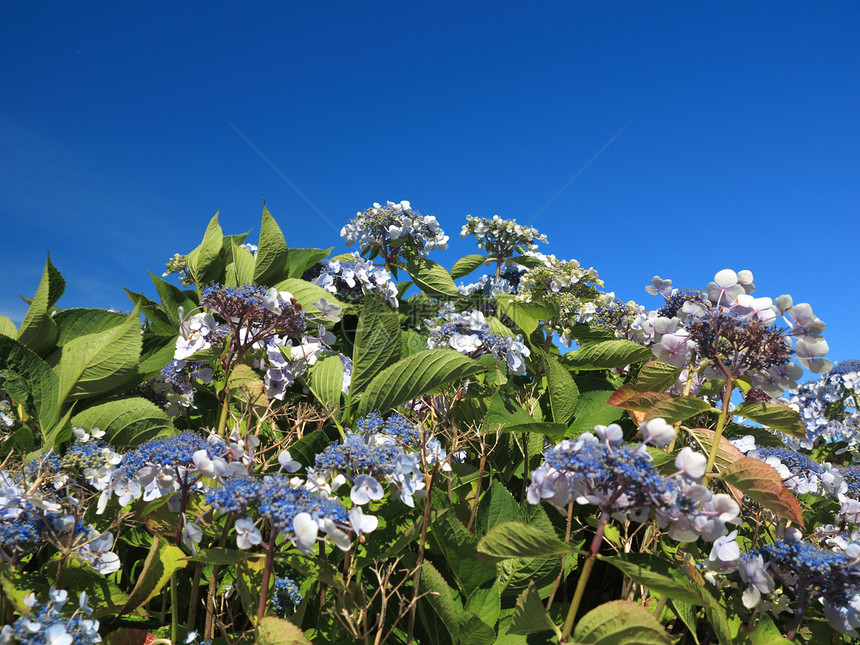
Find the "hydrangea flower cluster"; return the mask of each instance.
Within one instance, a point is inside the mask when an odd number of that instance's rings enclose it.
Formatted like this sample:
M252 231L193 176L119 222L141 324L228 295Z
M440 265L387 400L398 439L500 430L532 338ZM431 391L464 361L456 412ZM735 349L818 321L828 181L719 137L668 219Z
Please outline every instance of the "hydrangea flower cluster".
M677 541L693 541L700 536L709 541L715 540L725 533L727 525L739 523L740 507L729 495L715 494L700 483L706 468L706 457L685 446L674 461L678 472L671 476L663 476L655 468L644 444L668 445L674 437L674 428L662 419L655 419L640 425L644 440L640 445L624 444L622 430L619 425L595 426L594 433L584 433L575 439L565 440L545 452L544 461L533 473L527 496L529 503L536 504L545 499L560 507L572 502L597 505L604 512L620 520L645 521L653 510L661 527L668 527L668 535Z
M178 274L178 278L181 285L187 287L194 285L194 281L187 263L187 256L175 253L166 264L166 270L163 272L162 277L167 277L172 274Z
M577 260L564 261L550 255L544 256L545 266L537 266L522 277L516 299L521 302L551 301L557 304L560 313L557 319L551 321L552 328L559 333L565 345L570 346L571 340L571 328L578 322L586 322L588 314L593 313L595 307L606 303L610 300L598 291L597 286L604 285L593 268L583 269ZM593 308L586 308L589 303Z
M820 442L846 442L848 451L854 453L860 438L860 408L858 404L857 392L860 387L860 361L850 360L837 363L835 367L817 380L807 381L789 393L789 405L801 414L806 430L806 439L799 442L800 447L810 449ZM788 444L793 438L786 438Z
M472 358L476 358L485 354L490 354L498 359L505 361L510 372L516 375L523 375L526 370L525 358L530 355L530 351L523 341L521 334L514 337L495 335L480 311L475 310L468 312L443 314L437 321L426 320L425 322L431 334L427 341L427 348L451 348Z
M170 416L176 416L182 409L195 408L194 399L193 381L199 381L205 384L212 382L213 370L204 362L197 362L181 360L173 360L161 370L161 379L154 380L151 386L154 392L161 395L161 405Z
M503 266L498 276L485 274L474 283L457 285L459 292L464 295L478 294L484 297L493 299L499 294L517 294L522 276L529 272L528 268L508 260Z
M35 595L31 593L23 601L29 611L10 625L4 625L0 634L0 643L5 644L19 643L29 645L88 645L103 641L98 632L99 620L89 617L94 612L88 605L87 592L82 592L79 597L78 608L68 617L61 612L69 599L68 591L55 589L52 585L49 592L50 601L43 605L37 602Z
M0 388L0 434L4 434L12 428L15 424L16 420L11 401L6 397L6 393Z
M312 490L298 477L291 478L278 474L259 479L249 476L234 477L217 486L207 488L205 492L206 503L222 513L233 513L236 518L234 525L238 548L247 549L260 544L263 538L258 526L264 519L285 539L306 553L320 540L330 539L339 548L345 551L350 548L350 540L346 530L361 533L373 532L378 522L375 517L365 516L359 507L349 511L336 499L319 490ZM258 517L253 519L251 511Z
M277 577L274 583L274 592L271 601L271 605L276 615L283 617L289 616L293 610L302 600L302 596L296 583L288 577Z
M114 537L110 532L102 533L92 526L80 522L73 511L77 508L76 500L69 496L61 498L48 494L36 485L43 475L41 466L36 470L30 470L31 480L14 480L7 472L0 471L0 553L7 562L15 562L30 548L46 542L74 554L77 558L90 564L95 571L104 575L116 572L120 567L119 557L112 552ZM44 464L56 465L56 455L46 459Z
M672 289L672 281L655 276L645 291L665 298L663 307L646 315L637 325L648 329L644 336L658 358L677 367L688 367L692 360L708 360L725 368L734 378L750 374L754 388L768 396L778 397L787 389L796 386L796 381L802 374L801 365L813 371L827 371L831 363L822 357L828 352L827 344L821 336L825 324L814 315L808 303L793 305L790 296L781 296L775 300L766 297L756 298L751 295L755 289L752 272L725 269L717 273L705 291ZM711 365L705 374L706 378L724 378L725 374ZM778 328L775 323L780 314L788 325L788 329ZM797 354L798 365L789 360L793 353Z
M398 291L389 272L381 267L377 267L357 253L353 253L353 258L349 260L336 259L317 264L305 274L304 278L348 302L359 303L363 301L365 294L371 293L381 297L390 307L398 308Z
M412 209L408 200L395 203L389 201L385 206L375 203L366 211L358 213L341 231L341 236L348 246L358 242L362 252L369 251L380 254L385 261L387 269L397 256L409 261L426 257L429 252L436 249L443 250L447 248L448 237L441 228L435 216L425 216Z
M467 223L462 227L460 237L471 235L476 236L478 248L486 251L489 256L500 261L511 257L516 249L521 246L524 251L537 251L537 242L547 243L547 237L541 234L533 227L520 225L514 220L505 220L496 215L491 218L477 218L467 215Z
M215 313L226 322L219 326L209 313L197 314L182 322L175 357L179 360L189 357L196 352L226 340L229 345L229 354L240 356L253 346L257 346L267 339L280 335L299 338L306 329L305 315L299 303L287 292L279 292L273 288L268 290L261 286L245 285L236 288L213 284L203 290L200 306Z
M372 442L376 441L373 435L382 435L392 438L398 443L410 447L418 447L420 440L420 435L415 426L404 417L398 414L390 415L387 419L377 412L373 412L363 419L356 421L356 432L366 437Z
M818 463L807 456L787 448L756 446L754 437L748 435L740 439L734 439L730 441L747 456L763 461L774 468L780 475L784 484L789 490L798 495L809 494L821 497L826 496L836 497L848 491L840 470L828 463Z
M786 588L791 590L798 603L795 625L787 638L791 639L803 613L812 602L819 601L831 627L843 633L858 637L857 629L860 624L860 547L856 544L848 544L844 551L839 548L833 550L823 549L800 539L800 532L795 529L785 530L784 539L742 554L734 541L735 533L715 544L706 564L711 569L724 574L735 572L746 586L742 594L742 602L748 609L758 606L776 587L774 577L778 578Z

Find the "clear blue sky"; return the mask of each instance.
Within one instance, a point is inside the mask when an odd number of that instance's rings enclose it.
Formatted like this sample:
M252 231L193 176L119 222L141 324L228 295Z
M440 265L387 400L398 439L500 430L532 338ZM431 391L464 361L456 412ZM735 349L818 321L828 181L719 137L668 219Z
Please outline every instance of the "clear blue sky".
M436 215L453 240L452 250L433 256L447 266L475 247L457 237L466 214L530 220L620 129L627 127L533 222L549 239L548 251L593 266L616 295L654 307L660 304L642 290L654 274L673 278L677 286L702 287L723 267L753 270L761 297L790 293L826 321L832 360L860 358L858 256L860 201L860 4L853 2L697 2L409 3L64 3L0 2L0 219L5 243L0 259L0 312L20 321L26 307L16 296L34 293L47 249L69 284L60 306L130 307L121 287L155 294L145 270L161 271L169 255L193 249L217 209L226 233L257 228L264 198L293 246L343 247L337 233L346 220L375 201L408 199L420 212Z

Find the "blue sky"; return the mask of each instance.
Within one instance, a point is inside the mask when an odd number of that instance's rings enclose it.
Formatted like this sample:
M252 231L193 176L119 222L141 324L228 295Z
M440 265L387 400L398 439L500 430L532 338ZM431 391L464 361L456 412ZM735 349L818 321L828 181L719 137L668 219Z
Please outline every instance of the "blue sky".
M860 125L860 3L545 2L536 6L504 3L21 3L3 2L0 13L0 213L6 243L0 258L0 312L20 321L25 308L17 295L33 295L48 250L69 284L60 305L129 308L122 287L154 294L146 269L160 273L168 256L193 249L216 210L227 233L257 228L264 198L293 246L343 247L336 232L349 218L375 201L408 199L422 213L436 215L452 239L452 248L433 257L447 266L475 248L457 236L466 214L531 220L549 239L548 251L596 267L610 291L654 308L660 303L642 290L654 274L673 278L677 286L702 287L722 268L752 269L760 297L790 293L826 321L832 360L860 358L860 288L857 281ZM611 144L544 210L546 204L611 140Z

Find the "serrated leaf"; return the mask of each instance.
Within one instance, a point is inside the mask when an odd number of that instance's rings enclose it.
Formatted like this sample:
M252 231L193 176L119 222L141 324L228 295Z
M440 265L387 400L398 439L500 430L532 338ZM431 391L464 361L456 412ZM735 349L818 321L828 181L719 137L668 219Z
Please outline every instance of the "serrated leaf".
M426 594L422 600L431 606L444 625L454 642L458 642L459 632L459 622L458 618L459 612L455 603L451 590L438 570L430 563L426 561L422 564L419 585L419 592Z
M0 335L4 335L11 338L16 339L18 335L18 331L13 321L9 317L0 315Z
M446 562L450 568L463 595L467 597L482 584L495 576L495 571L477 558L477 538L464 527L454 514L449 512L438 516L431 526L434 543L443 554Z
M582 370L609 369L633 364L652 356L651 350L631 341L623 340L608 340L585 344L579 349L564 355L559 359L566 367Z
M33 400L33 406L41 427L45 430L51 429L56 422L59 411L59 379L49 365L34 352L8 336L2 335L0 339L0 368L7 378L7 384L10 379L10 372L16 373L26 385L28 391ZM22 400L16 400L15 403L27 403Z
M546 359L549 397L554 422L567 425L573 417L579 395L579 391L569 371L553 356L546 354L544 360Z
M720 477L740 490L746 495L756 502L780 516L804 527L803 513L797 498L786 488L779 473L769 464L751 457L742 457L721 471Z
M744 454L729 441L725 436L721 436L719 445L715 461L715 465L722 471L738 460L744 457ZM713 445L715 434L713 430L705 428L685 428L696 440L700 445L704 454L709 454L711 446Z
M501 598L497 581L494 581L492 585L480 587L474 591L468 600L465 609L472 612L488 625L495 625L498 621L501 608Z
M492 645L496 639L496 633L494 629L471 611L465 610L458 617L458 628L460 643L472 645Z
M615 335L613 331L602 327L592 326L586 324L576 323L570 329L570 337L575 340L581 345L588 343L616 339Z
M327 410L332 411L340 406L344 374L344 369L340 357L336 355L329 355L319 360L309 370L309 385L314 394Z
M289 278L301 278L306 271L317 263L328 257L334 247L328 249L304 248L292 248L289 250L287 263ZM350 261L355 259L351 254L344 254L347 256L343 261Z
M198 289L201 290L211 282L221 282L221 278L224 272L223 260L221 256L224 235L218 221L219 213L216 213L208 224L203 239L200 244L186 256L187 265Z
M121 324L104 331L77 337L69 341L62 347L54 370L59 378L60 405L67 400L78 400L121 390L137 376L139 359L142 346L142 338L138 313L135 311Z
M254 268L253 279L255 284L266 285L274 284L290 276L286 270L289 252L283 233L264 203L263 208L257 255Z
M451 270L450 275L452 279L458 279L471 273L483 265L487 258L479 254L471 254L463 257L456 261Z
M704 602L703 608L706 616L713 629L718 641L720 645L732 645L734 641L731 630L725 610L709 591L709 590L703 587L699 587L699 592Z
M766 426L802 439L806 439L806 430L799 413L788 406L776 403L762 402L741 402L733 413Z
M644 553L628 553L619 555L601 558L618 569L633 581L644 586L651 591L675 600L695 605L703 605L704 602L681 570L667 561L652 555Z
M252 622L256 621L258 601L262 592L262 584L263 570L265 566L265 556L257 553L257 557L245 559L236 566L236 577L240 600L245 613ZM274 582L274 575L270 580L270 587Z
M234 238L231 243L229 259L225 272L225 285L228 286L238 287L254 283L255 260L253 254L238 243Z
M526 589L519 596L512 614L508 634L528 634L552 630L558 632L557 628L550 619L542 602L533 580Z
M664 392L673 385L682 372L681 369L657 359L644 363L637 376L635 384L642 391Z
M165 540L157 535L153 535L153 542L142 569L137 576L135 585L122 609L117 613L122 614L131 612L144 605L157 595L169 581L172 574L186 566L187 561L182 550L176 546L168 545Z
M398 313L377 296L368 296L365 300L364 309L359 317L353 353L353 368L350 387L350 394L361 393L378 373L401 358L402 340ZM426 341L418 335L422 350L426 345Z
M692 396L681 396L659 401L649 408L647 413L646 420L657 418L663 418L667 423L672 424L683 421L696 415L705 412L716 412L712 406L707 402Z
M514 337L515 335L512 331L497 318L494 316L486 316L485 321L489 326L492 333L498 336L507 337Z
M312 645L312 641L306 637L299 627L282 618L267 616L260 620L256 628L256 637L254 642L258 645Z
M184 310L185 314L188 315L197 307L197 302L191 299L190 295L150 271L150 276L155 286L161 300L163 309L166 313L170 323L173 327L174 333L178 335L180 321L178 311L181 306Z
M65 282L48 257L36 293L30 302L29 307L17 335L17 340L23 345L41 356L48 353L55 345L58 334L58 328L50 313L50 309L64 291Z
M173 337L175 338L179 332L178 325L174 324L161 306L143 295L132 291L126 288L125 291L132 303L149 321L148 331L162 336Z
M507 294L497 294L497 301L501 309L524 333L529 338L537 329L541 321L547 321L557 317L559 312L557 303L550 301L530 302L526 303L515 300L514 296Z
M573 633L573 638L578 644L599 645L671 645L671 640L664 628L653 614L637 603L621 600L603 604L589 612L579 620Z
M568 432L568 426L560 423L536 422L521 424L516 424L505 427L503 432L516 433L526 433L530 434L535 433L544 436L552 443L556 443L565 437Z
M143 338L138 371L142 378L158 373L172 361L175 353L175 339L153 334L144 334Z
M361 418L374 411L383 413L422 394L428 393L442 386L458 383L462 380L487 370L487 367L453 350L445 349L433 349L422 351L404 358L383 370L373 378L360 398L358 406L357 417Z
M212 547L205 550L200 550L196 556L187 556L188 562L201 562L205 564L209 564L223 566L231 566L239 563L250 557L257 557L257 553L221 547Z
M623 411L617 407L607 404L614 392L606 390L594 390L580 393L574 415L574 420L569 428L566 436L574 436L593 429L597 425L608 425L616 421L623 415Z
M535 419L518 403L512 395L506 392L496 392L490 400L489 407L483 421L483 430L493 432L514 425L525 425L535 423Z
M105 432L104 441L114 446L134 446L160 435L169 433L174 429L171 420L163 410L148 400L138 397L112 400L90 407L72 417L72 426L86 429L99 428Z
M425 258L410 262L406 265L405 269L416 285L424 293L433 297L445 296L456 297L461 295L447 270L436 262Z
M774 623L771 617L766 614L760 617L757 627L749 634L751 645L790 645L794 642L783 637L780 631Z
M490 562L513 558L539 557L568 554L573 551L570 545L560 540L554 535L538 528L521 522L511 521L498 524L488 531L486 535L479 541L477 549L479 556L484 560Z
M677 617L681 620L688 629L696 645L699 645L699 640L697 634L697 617L698 609L694 606L690 604L676 601L672 601L672 608Z
M647 412L658 403L665 401L673 400L671 396L662 392L642 391L636 386L629 384L625 384L620 388L609 398L608 403L614 406L629 410L641 412Z
M127 318L127 314L99 309L74 308L61 311L53 318L59 329L58 337L56 342L57 346L62 346L77 337L106 330L123 323Z

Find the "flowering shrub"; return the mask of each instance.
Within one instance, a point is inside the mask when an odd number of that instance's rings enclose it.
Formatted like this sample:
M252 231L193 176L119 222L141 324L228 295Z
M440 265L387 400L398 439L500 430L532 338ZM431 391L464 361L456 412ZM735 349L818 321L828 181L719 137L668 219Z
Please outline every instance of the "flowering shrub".
M149 296L131 291L132 313L59 307L65 282L49 261L22 324L0 316L0 599L3 643L192 642L245 643L712 643L849 642L860 637L860 480L857 394L860 362L829 363L824 324L804 302L756 296L751 272L721 269L705 288L678 288L656 275L645 290L659 300L653 309L607 292L596 271L536 250L546 237L509 219L467 217L461 235L475 237L478 250L445 268L429 256L448 247L438 222L399 201L359 212L341 233L359 251L337 256L287 240L266 209L256 244L223 232L215 216L197 247L170 259ZM821 377L798 385L806 369Z

